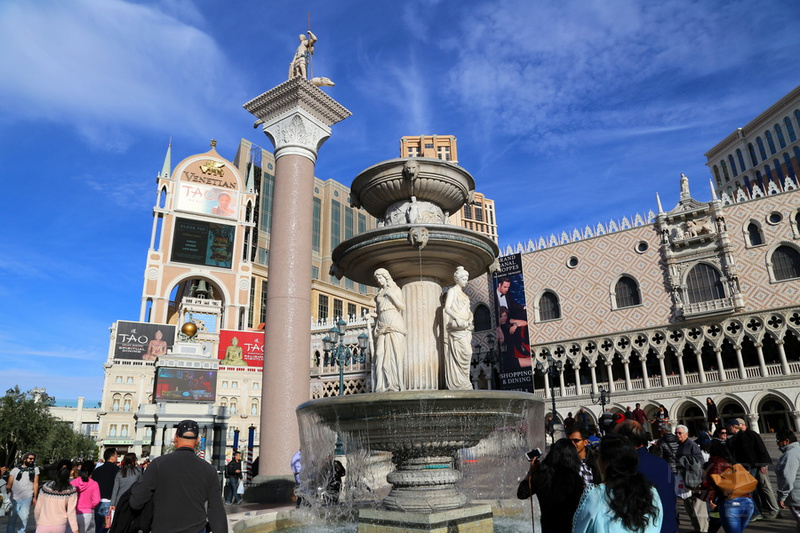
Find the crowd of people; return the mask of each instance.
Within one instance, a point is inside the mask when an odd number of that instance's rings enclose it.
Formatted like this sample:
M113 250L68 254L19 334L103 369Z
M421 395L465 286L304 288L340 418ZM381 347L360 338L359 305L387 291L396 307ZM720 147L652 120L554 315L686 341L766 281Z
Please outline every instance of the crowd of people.
M773 489L767 473L773 462L760 435L738 417L722 421L713 402L709 397L706 424L699 424L695 438L690 437L688 427L670 420L667 409L661 406L653 418L647 417L639 404L616 415L605 409L599 420L599 429L590 424L588 414L582 408L574 418L570 412L564 423L566 438L555 441L545 458L533 457L527 474L518 487L518 498L523 499L536 495L540 503L542 533L566 532L595 533L603 532L674 533L678 531L677 504L682 505L693 531L701 533L740 533L752 521L793 517L800 533L800 444L792 430L781 430L774 435L782 454L775 467L778 482L777 493ZM656 435L645 430L648 424Z

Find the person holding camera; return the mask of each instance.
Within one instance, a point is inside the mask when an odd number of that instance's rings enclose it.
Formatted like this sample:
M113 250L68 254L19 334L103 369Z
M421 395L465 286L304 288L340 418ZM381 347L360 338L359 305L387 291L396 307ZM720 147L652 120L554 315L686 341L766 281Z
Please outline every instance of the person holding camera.
M543 460L539 460L541 452L537 449L529 453L530 468L526 476L519 484L517 495L518 499L527 499L534 495L538 497L541 510L541 533L567 533L571 532L573 518L585 486L583 479L579 473L581 464L576 448L569 439L563 438L556 441L547 455Z

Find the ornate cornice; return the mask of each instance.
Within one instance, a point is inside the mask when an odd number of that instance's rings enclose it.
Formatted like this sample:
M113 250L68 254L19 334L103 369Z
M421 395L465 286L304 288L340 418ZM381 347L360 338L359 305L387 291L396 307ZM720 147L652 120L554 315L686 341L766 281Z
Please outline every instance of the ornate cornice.
M329 127L349 117L352 113L306 79L299 77L295 77L262 94L243 105L245 109L262 121L269 122L280 116L297 109L303 109L322 123Z

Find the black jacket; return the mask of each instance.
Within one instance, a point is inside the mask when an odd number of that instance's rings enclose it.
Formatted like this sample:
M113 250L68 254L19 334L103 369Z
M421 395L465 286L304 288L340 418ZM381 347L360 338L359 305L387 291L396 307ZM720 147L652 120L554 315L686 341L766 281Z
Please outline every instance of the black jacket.
M151 500L141 509L135 510L130 507L130 499L131 491L127 490L119 499L115 508L113 521L108 533L136 533L141 532L146 533L150 533L153 517L153 501Z
M772 461L760 435L748 428L749 429L739 431L733 436L725 440L736 462L740 463L748 469L758 467L769 465Z
M118 465L114 463L105 462L95 469L92 474L92 479L99 484L101 498L110 500L113 492L114 480L120 469Z

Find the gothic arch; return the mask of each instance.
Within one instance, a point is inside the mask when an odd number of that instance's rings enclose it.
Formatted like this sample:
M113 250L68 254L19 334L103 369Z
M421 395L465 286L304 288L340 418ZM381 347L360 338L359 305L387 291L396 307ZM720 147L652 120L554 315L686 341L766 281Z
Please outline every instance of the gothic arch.
M759 413L759 408L762 402L770 397L774 397L778 399L790 408L796 405L786 394L776 389L767 389L759 392L753 397L749 406L750 413Z
M625 273L621 273L612 280L609 286L609 292L612 310L625 309L642 305L642 293L639 280L633 274ZM631 281L636 293L635 298L636 302L629 305L620 306L618 300L617 286L623 279Z
M796 281L800 278L791 278L778 280L775 275L773 261L773 255L778 248L785 246L799 253L800 253L800 247L795 243L790 241L782 240L770 246L765 255L765 262L769 279L771 283L779 283L787 281Z

